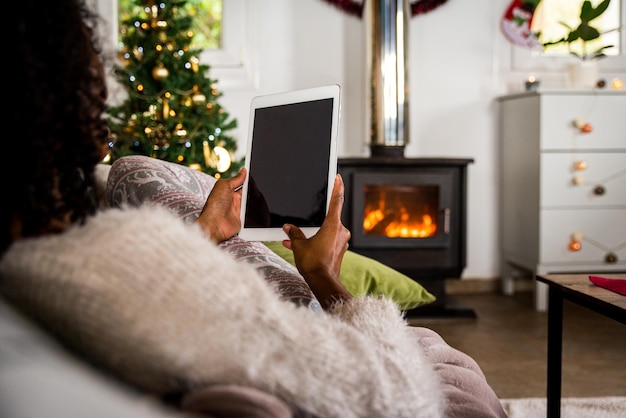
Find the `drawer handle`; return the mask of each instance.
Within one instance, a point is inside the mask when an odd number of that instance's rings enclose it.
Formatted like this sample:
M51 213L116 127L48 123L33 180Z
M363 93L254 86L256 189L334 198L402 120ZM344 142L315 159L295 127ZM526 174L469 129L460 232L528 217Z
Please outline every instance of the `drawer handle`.
M605 258L605 262L609 264L615 264L618 260L617 255L612 252L610 252L606 254Z
M605 194L606 192L605 186L599 185L593 189L593 193L598 196L601 196Z

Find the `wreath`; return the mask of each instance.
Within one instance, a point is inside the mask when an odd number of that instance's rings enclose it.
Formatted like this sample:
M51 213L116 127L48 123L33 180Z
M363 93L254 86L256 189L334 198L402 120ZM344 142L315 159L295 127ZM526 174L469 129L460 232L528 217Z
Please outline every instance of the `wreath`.
M409 2L410 8L411 16L419 15L431 11L447 2L447 0L414 0ZM360 18L363 12L363 2L360 2L352 0L323 0L334 5L349 14L356 16Z

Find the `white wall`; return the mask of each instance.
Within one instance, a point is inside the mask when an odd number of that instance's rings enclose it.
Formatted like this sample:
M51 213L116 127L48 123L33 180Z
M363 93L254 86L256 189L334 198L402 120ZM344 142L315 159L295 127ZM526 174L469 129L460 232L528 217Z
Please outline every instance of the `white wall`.
M462 278L485 279L499 277L498 183L499 179L496 97L521 87L529 74L527 70L516 72L511 69L511 56L514 48L502 35L499 28L500 20L511 0L449 0L446 4L427 14L411 18L409 33L410 140L405 151L406 157L442 157L475 159L468 169L468 262ZM239 126L234 133L240 140L238 153L244 156L249 101L254 95L335 83L342 86L342 115L340 137L340 157L369 155L365 132L364 107L365 75L364 22L321 0L235 0L245 5L236 12L244 14L243 50L242 55L246 74L235 82L228 81L233 70L214 68L210 75L219 80L218 87L224 94L220 102L229 113L238 120ZM564 72L543 73L532 71L547 85L560 86L564 84ZM105 9L111 0L99 0L101 9ZM225 14L231 1L225 0Z

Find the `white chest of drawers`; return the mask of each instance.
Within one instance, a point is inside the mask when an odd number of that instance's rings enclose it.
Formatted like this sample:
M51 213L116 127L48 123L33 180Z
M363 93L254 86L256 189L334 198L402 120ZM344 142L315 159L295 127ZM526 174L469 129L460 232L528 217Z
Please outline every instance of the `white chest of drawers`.
M500 123L500 214L503 291L510 295L513 291L514 279L522 270L534 274L626 272L626 91L586 91L560 90L532 92L499 97ZM535 299L536 310L547 309L547 293L544 284L537 283Z

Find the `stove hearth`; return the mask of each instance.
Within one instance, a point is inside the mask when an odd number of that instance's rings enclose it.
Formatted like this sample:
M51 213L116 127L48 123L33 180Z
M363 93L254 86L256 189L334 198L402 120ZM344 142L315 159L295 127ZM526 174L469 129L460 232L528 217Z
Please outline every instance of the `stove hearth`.
M476 318L473 311L455 304L445 291L445 279L460 279L466 263L466 170L472 159L428 158L404 158L374 156L367 158L343 158L338 160L338 172L342 175L345 185L345 199L342 221L351 232L350 250L377 260L405 274L422 285L437 297L437 301L407 312L408 317L463 317Z

